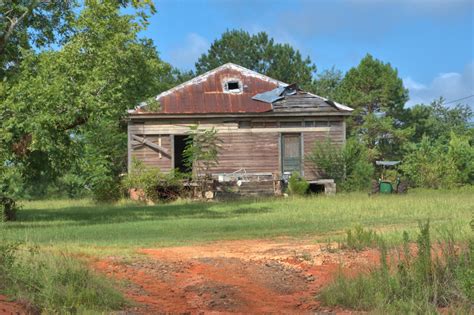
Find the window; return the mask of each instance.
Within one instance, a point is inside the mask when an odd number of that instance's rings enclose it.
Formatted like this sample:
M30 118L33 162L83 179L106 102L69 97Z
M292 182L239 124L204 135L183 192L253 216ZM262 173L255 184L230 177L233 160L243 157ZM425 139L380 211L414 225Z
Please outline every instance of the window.
M288 121L290 122L286 121L288 122L280 122L280 127L292 128L295 127L302 127L302 122L300 121Z
M232 79L233 80L229 80L225 81L224 86L224 92L229 93L241 93L242 91L242 83L241 81Z

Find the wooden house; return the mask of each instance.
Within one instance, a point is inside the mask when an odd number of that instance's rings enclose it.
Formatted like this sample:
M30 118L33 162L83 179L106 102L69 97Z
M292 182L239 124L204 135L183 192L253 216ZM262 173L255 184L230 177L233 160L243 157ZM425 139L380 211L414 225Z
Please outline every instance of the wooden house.
M128 132L128 149L129 171L132 166L131 162L133 158L143 161L146 165L159 168L165 172L174 168L186 170L183 160L183 152L189 127L198 124L200 129L215 127L222 142L219 152L219 164L212 169L213 176L223 181L235 174L244 174L248 176L282 178L295 171L311 182L319 179L313 165L304 159L312 149L315 141L323 141L328 138L335 144L342 144L345 140L346 131L344 118L350 114L352 109L319 96L303 91L296 86L279 81L232 63L228 63L157 95L156 99L159 103L159 110L151 110L150 104L143 104L129 111Z

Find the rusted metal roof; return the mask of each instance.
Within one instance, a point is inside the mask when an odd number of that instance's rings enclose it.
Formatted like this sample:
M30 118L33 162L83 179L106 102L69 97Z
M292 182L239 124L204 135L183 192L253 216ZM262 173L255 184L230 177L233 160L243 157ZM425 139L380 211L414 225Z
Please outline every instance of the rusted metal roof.
M160 114L191 114L214 113L257 113L271 111L273 105L251 99L256 94L268 91L280 86L286 86L287 84L234 64L228 63L160 94L155 98L160 102L161 108ZM230 80L238 80L242 84L240 93L234 93L225 91L224 84ZM145 106L136 108L134 113L146 112L146 104Z
M351 112L351 108L328 100L313 94L305 92L292 85L279 81L232 63L228 63L179 85L156 96L156 100L160 103L160 111L151 113L147 108L147 104L145 103L128 112L132 114L161 114L246 114L270 112L289 112L308 111L329 112L333 111L340 112ZM234 89L237 85L239 89L229 90L226 86L226 82L233 82ZM283 93L289 89L292 93Z

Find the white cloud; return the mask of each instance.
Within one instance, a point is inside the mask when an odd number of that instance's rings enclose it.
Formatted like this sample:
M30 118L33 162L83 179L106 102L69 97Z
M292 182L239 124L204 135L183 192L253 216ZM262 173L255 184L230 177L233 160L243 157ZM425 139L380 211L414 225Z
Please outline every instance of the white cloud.
M196 33L188 33L183 43L183 45L173 48L170 54L170 58L169 62L173 65L181 69L189 69L193 68L195 63L199 59L200 55L206 52L210 46L209 41L205 38Z
M441 73L437 76L427 85L416 81L409 77L403 79L404 84L410 93L410 99L407 103L407 106L412 106L416 104L423 103L427 104L441 96L445 98L447 102L469 96L474 94L474 60L466 65L462 73L455 72ZM474 108L474 97L461 101Z

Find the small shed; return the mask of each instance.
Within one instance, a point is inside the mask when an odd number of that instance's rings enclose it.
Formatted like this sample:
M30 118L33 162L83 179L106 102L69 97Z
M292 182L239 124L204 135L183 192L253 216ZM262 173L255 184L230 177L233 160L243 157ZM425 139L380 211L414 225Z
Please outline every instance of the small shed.
M302 90L294 84L287 84L232 63L228 63L155 96L160 105L158 110L151 110L146 103L128 111L128 145L129 171L132 166L132 158L140 160L146 165L159 168L165 172L175 169L186 170L183 158L183 152L189 127L197 124L201 128L216 128L221 145L219 152L219 164L212 169L212 175L218 180L224 181L231 178L240 177L260 179L266 177L283 178L296 171L309 181L320 180L313 165L305 160L305 156L311 151L316 141L324 141L329 138L336 146L345 143L346 128L345 117L351 114L352 108Z

